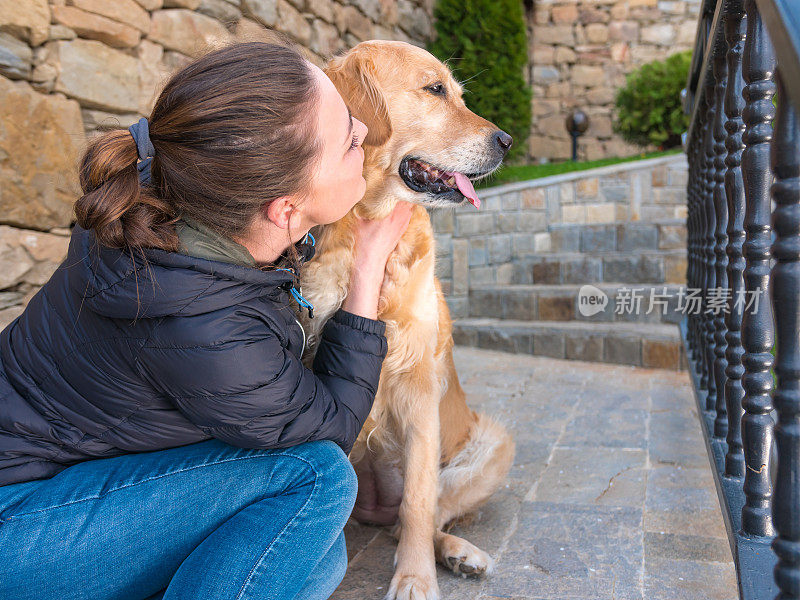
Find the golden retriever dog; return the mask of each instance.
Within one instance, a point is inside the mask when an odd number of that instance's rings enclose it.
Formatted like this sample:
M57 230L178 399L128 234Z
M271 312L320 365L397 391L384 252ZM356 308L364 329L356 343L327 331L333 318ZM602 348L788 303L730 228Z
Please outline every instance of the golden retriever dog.
M366 124L364 175L367 185L364 198L341 221L317 228L316 256L301 269L302 294L315 306L315 318L300 314L309 341L304 361L310 367L323 324L341 305L347 294L353 244L353 213L364 218L381 218L390 213L399 200L416 204L408 228L387 264L378 307L378 318L385 322L388 348L374 405L349 457L359 476L359 492L352 516L360 522L394 526L392 533L398 540L388 600L433 600L439 597L435 560L458 574L482 575L492 571L492 557L467 541L446 532L448 523L482 505L504 480L513 461L515 445L507 431L494 419L469 409L454 366L451 316L434 272L434 235L426 207L452 207L469 201L480 208L471 181L485 177L498 168L512 141L510 136L468 109L462 99L462 88L445 65L423 49L404 42L375 40L360 43L345 54L332 58L324 70L356 118Z

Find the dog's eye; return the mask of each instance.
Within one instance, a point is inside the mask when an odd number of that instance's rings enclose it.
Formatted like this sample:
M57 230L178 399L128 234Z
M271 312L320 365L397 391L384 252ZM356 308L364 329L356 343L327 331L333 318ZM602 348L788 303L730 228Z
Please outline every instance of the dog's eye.
M425 87L424 89L428 90L437 95L446 96L446 91L444 87L441 83L436 83Z

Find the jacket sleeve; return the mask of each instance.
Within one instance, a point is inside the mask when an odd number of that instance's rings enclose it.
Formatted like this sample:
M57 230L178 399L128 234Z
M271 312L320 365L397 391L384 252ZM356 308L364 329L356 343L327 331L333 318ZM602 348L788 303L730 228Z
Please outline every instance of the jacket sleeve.
M172 401L185 416L206 434L236 446L252 448L282 448L309 441L325 439L332 440L349 453L371 409L377 390L382 363L387 353L384 323L339 309L325 324L312 368L305 367L297 356L285 348L276 334L259 321L252 319L249 328L237 327L236 339L199 347L156 347L146 344L139 354L139 363L145 377Z

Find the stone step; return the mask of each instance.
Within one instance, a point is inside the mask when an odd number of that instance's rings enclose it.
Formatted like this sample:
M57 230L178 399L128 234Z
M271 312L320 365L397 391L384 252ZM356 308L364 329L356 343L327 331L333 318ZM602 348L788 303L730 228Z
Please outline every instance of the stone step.
M685 359L677 325L663 324L621 323L590 323L575 321L525 321L488 318L457 319L453 323L453 337L456 344L494 350L587 361L679 370L685 369Z
M677 324L685 314L679 308L679 299L683 308L688 303L678 295L681 290L686 295L686 287L675 284L650 284L600 283L592 285L597 290L588 289L581 295L582 284L540 285L475 286L469 292L469 318L497 318L527 321L559 321L663 323ZM602 295L595 290L601 291L607 298L604 306L594 299L602 301Z
M554 224L550 226L550 252L556 253L562 252L598 253L611 252L627 252L645 250L673 250L686 248L686 219L663 219L650 222L619 222L604 224Z
M518 259L514 264L511 279L511 284L581 284L598 282L639 284L670 283L678 284L685 283L686 271L686 248L675 250L645 250L586 254L578 252L541 254L537 256Z

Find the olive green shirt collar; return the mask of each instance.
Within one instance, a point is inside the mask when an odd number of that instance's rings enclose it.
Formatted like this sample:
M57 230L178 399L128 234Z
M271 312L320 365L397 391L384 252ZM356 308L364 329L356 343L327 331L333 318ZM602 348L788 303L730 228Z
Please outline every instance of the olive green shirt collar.
M179 240L179 252L206 259L237 264L257 268L255 260L246 247L225 236L190 217L184 215L176 224L176 228Z

